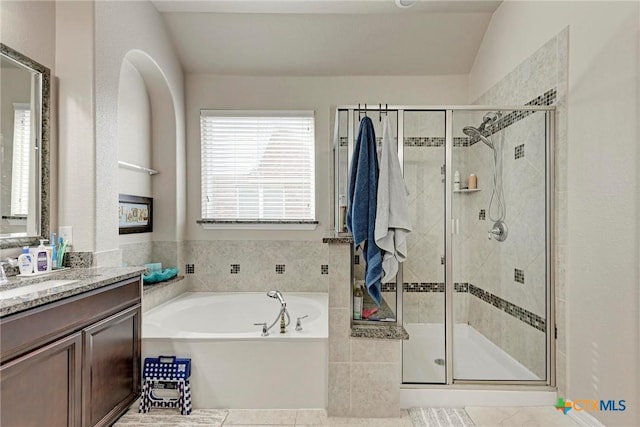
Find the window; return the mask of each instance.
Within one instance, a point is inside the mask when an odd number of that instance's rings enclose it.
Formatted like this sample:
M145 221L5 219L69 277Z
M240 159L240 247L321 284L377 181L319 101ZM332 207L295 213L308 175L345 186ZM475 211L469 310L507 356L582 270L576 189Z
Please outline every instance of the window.
M29 181L31 148L30 133L31 123L31 115L30 104L14 103L13 155L12 160L11 201L11 216L27 216L29 208Z
M315 222L314 119L313 111L237 111L201 110L201 167L202 189L202 220L261 222L287 221L296 222Z

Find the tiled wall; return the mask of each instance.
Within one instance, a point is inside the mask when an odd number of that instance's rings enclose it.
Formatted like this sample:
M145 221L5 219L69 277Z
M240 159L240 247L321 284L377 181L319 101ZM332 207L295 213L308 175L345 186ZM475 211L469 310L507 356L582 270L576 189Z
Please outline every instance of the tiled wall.
M320 242L300 241L272 241L214 240L212 241L187 241L183 243L184 263L182 267L185 272L189 290L194 291L229 292L261 292L276 288L284 292L327 292L330 275L335 272L335 266L330 263L327 245Z
M400 417L401 349L401 340L363 339L350 337L351 323L350 289L348 285L350 282L351 244L328 244L330 267L329 276L329 367L328 390L328 415L333 416L372 417Z
M132 266L141 266L148 263L154 263L158 262L162 263L163 268L177 267L182 270L178 263L178 250L180 245L178 242L162 241L148 241L119 245L122 252L123 265Z

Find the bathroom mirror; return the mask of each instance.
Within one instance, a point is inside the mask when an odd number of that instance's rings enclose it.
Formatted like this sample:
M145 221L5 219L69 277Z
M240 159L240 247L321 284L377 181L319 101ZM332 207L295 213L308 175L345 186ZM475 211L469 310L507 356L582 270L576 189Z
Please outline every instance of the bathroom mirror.
M6 248L37 244L39 238L49 238L49 114L50 70L42 65L1 43L0 44L0 238L0 248Z

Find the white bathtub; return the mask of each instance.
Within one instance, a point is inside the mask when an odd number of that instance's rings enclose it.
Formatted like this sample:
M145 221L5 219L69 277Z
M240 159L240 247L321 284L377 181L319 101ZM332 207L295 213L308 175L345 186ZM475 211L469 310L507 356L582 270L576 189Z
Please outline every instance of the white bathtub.
M260 322L272 323L279 313L280 303L264 293L217 293L187 292L143 314L142 337L144 357L156 357L160 355L173 355L192 358L191 388L193 408L326 408L327 395L328 319L328 295L324 293L283 293L292 320L285 334L279 334L279 322L271 329L269 337L261 337L261 327L253 324ZM302 321L303 331L295 331L296 317L310 316Z

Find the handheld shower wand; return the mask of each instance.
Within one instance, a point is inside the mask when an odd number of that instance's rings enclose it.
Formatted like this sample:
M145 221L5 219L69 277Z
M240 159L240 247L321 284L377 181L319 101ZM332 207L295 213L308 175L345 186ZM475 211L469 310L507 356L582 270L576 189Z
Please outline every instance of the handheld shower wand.
M286 302L284 300L283 296L279 290L272 290L267 293L267 296L272 297L270 298L278 299L280 303L282 306L286 306Z

